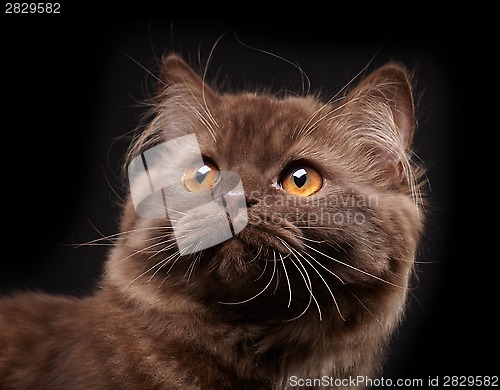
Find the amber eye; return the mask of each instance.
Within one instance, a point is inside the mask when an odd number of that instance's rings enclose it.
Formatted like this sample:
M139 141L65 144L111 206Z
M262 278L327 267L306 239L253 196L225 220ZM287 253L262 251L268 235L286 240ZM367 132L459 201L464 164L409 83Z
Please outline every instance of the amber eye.
M206 162L201 165L197 165L190 168L185 173L183 181L184 181L185 188L191 192L197 192L211 189L217 182L219 178L219 169L214 163L210 162Z
M299 164L285 170L281 180L280 185L284 190L293 195L305 197L312 195L319 191L323 185L323 178L317 170L305 164Z

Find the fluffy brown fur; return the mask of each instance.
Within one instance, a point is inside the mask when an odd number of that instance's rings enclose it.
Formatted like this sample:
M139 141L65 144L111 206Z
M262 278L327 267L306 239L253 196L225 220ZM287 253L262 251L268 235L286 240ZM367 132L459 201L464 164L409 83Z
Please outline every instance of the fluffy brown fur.
M107 261L107 271L95 295L82 299L31 294L0 299L0 389L291 389L291 378L348 378L360 375L375 379L382 365L388 340L402 317L423 219L419 186L419 173L411 159L410 147L414 125L414 111L410 78L404 67L394 63L386 64L363 79L343 97L324 102L315 97L279 97L254 93L222 94L211 88L176 54L164 58L160 75L160 92L154 107L154 119L130 148L130 159L159 142L195 132L204 158L212 160L221 170L238 172L245 190L249 224L234 238L200 252L182 257L172 242L172 228L169 219L150 219L138 217L130 200L123 207L121 234ZM299 198L284 191L280 184L280 174L297 161L313 167L323 176L323 186L315 195Z

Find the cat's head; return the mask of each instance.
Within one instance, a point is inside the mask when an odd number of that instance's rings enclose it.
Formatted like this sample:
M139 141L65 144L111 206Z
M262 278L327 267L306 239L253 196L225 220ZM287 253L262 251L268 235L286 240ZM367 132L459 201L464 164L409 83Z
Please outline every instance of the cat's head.
M411 144L414 127L414 109L410 76L404 67L392 62L376 70L347 90L326 101L314 96L275 96L265 93L218 93L176 54L164 58L159 77L160 92L155 102L153 119L131 147L128 169L131 194L122 219L123 244L118 246L112 268L126 291L147 291L157 303L177 289L206 304L248 319L276 318L281 321L304 317L326 318L342 322L361 316L377 316L392 305L401 306L405 296L423 218L419 188L419 173L411 159Z

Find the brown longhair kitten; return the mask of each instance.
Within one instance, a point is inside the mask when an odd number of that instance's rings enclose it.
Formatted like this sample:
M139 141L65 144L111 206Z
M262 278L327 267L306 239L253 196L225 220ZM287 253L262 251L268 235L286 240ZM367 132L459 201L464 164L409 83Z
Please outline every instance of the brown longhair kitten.
M85 299L31 294L0 299L0 389L265 389L363 387L364 382L352 382L357 378L375 379L381 368L387 344L403 313L424 216L419 189L419 170L412 161L410 146L414 129L414 107L408 71L392 62L370 73L341 98L322 101L316 97L279 97L264 93L220 93L210 86L176 54L165 57L159 77L160 92L155 102L153 119L131 146L127 166L130 194L123 208L121 234L109 257L99 291Z

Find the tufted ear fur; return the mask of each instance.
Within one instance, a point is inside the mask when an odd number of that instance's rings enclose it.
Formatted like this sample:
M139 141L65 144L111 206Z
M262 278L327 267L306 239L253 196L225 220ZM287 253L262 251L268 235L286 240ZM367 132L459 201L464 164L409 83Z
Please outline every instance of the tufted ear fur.
M160 71L159 75L160 83L159 87L160 91L160 96L170 88L176 90L177 92L184 91L196 99L203 99L203 101L216 99L217 94L193 69L190 65L189 65L177 54L168 54L163 60L160 67Z
M384 102L391 110L395 126L396 126L398 143L401 149L405 150L410 146L413 135L414 127L414 105L409 72L401 65L394 63L390 63L381 67L366 77L360 83L348 96L349 100L359 100L363 103L374 102Z
M363 79L351 90L347 94L345 103L341 109L344 124L350 128L351 141L358 145L358 159L368 162L364 165L377 174L379 179L393 183L399 182L412 183L415 179L410 159L411 155L410 146L412 141L415 124L414 113L414 107L410 74L405 67L395 63L389 63L374 71Z
M192 133L198 124L210 129L214 124L214 119L211 114L212 108L216 106L220 99L220 95L213 89L179 55L174 53L164 57L160 65L157 86L158 92L147 118L149 122L148 129L141 134L137 141L129 151L128 159L132 158L142 151L155 144L186 135ZM152 120L148 119L153 116Z

